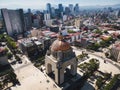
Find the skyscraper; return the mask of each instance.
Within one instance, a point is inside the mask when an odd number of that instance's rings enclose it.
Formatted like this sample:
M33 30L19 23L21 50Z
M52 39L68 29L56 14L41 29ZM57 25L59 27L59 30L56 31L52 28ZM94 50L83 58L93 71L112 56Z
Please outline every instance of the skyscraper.
M51 4L49 3L47 3L47 13L50 13L51 15Z
M74 9L73 4L69 4L70 13L73 14L74 13Z
M53 6L51 9L51 14L52 18L55 17L55 8Z
M79 14L79 5L77 3L74 8L74 12L76 16L77 15Z
M62 4L58 4L58 9L59 13L57 14L59 14L59 18L62 18L63 14L63 10L64 12Z
M25 26L27 30L30 30L32 27L32 17L30 12L24 14Z
M44 20L47 21L45 20L50 20L51 18L50 19L50 14L44 14Z
M31 13L31 9L29 7L28 9L28 13Z
M65 14L68 15L70 14L70 10L69 7L65 7Z
M59 4L58 7L60 12L63 12L63 8L62 4Z
M52 24L52 19L50 18L50 14L48 13L49 14L44 14L44 19L46 27L47 26L51 26Z
M13 10L3 9L2 10L1 9L2 13L5 25L6 29L8 35L13 36L16 34L24 34L25 29L26 31L25 26L24 19L23 10L21 9L17 10Z

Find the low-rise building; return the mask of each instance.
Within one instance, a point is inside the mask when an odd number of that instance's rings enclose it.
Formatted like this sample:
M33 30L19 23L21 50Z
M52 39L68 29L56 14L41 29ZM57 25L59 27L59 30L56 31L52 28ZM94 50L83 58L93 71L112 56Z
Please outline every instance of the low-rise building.
M31 39L29 38L25 39L18 40L19 46L19 47L23 53L24 54L28 56L33 55L34 55L37 49L35 46L35 45Z
M120 62L120 42L117 42L111 47L110 52L111 55L114 59L115 60L118 62Z
M24 54L30 57L33 56L37 55L41 55L45 54L45 53L49 48L49 47L54 40L49 38L50 37L33 37L29 38L18 40L19 47L20 49L23 53Z

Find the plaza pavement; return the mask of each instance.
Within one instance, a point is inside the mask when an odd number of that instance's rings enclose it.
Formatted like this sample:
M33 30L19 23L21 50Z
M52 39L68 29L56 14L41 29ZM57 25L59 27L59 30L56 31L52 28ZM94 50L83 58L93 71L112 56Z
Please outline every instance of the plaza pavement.
M17 76L17 77L19 80L21 85L18 85L10 88L13 90L61 90L55 83L54 81L49 78L46 74L42 72L38 69L29 61L25 64L29 64L25 66L23 65L13 66L14 69L15 67L15 72Z
M11 87L12 90L61 90L55 83L52 79L49 78L46 74L42 72L33 65L30 61L25 59L25 56L23 59L25 60L24 65L23 67L22 65L20 66L21 65L15 66L12 67L15 68L15 73L16 73L19 80L21 84L20 86ZM117 68L112 64L108 62L104 63L104 60L103 60L99 57L89 54L89 56L90 58L82 62L81 63L89 61L89 59L93 58L97 58L100 62L100 66L99 70L105 72L110 72L108 73L112 72L112 75L119 73L120 73L120 69ZM87 90L86 87L88 87L88 85L90 85L94 86L94 84L88 84L86 83L82 89L83 90ZM74 49L74 51L76 55L76 56L82 53L80 52L82 51L76 50ZM91 89L89 88L88 90L93 90L92 86ZM78 73L81 74L79 71L78 69Z

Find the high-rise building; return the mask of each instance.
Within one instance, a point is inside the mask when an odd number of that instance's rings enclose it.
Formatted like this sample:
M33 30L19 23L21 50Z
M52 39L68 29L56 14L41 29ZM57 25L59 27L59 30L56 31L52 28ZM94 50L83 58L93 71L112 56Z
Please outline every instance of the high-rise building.
M31 13L31 9L29 7L28 12L29 13Z
M51 16L51 4L49 3L47 3L47 8L46 6L47 10L47 13L50 13Z
M34 27L39 28L41 27L44 26L44 13L41 12L40 11L37 11L36 14L32 15L32 22ZM48 19L48 16L45 16L45 19ZM45 15L48 15L48 14L45 14ZM49 17L50 18L50 16ZM50 14L49 15L50 15Z
M79 5L77 3L74 8L74 12L76 16L77 15L79 14Z
M63 12L63 8L62 4L59 4L58 7L60 12Z
M25 13L24 15L25 25L27 30L30 30L32 27L32 18L31 13Z
M2 10L1 9L2 13L5 25L6 29L8 35L12 36L20 34L23 34L23 36L26 29L25 28L24 17L23 10L21 9L17 10L13 10L3 9Z
M41 27L44 26L44 22L43 24L44 18L44 13L41 12L39 15L40 17L40 25Z
M51 14L52 18L55 17L55 8L53 6L51 9Z
M58 12L59 18L62 18L63 16L63 11L64 13L63 6L64 5L60 4L59 3L58 8L59 14Z
M73 4L69 4L70 13L73 14L74 13L74 9Z
M63 21L66 21L67 19L67 15L63 15Z
M65 7L65 14L68 15L70 14L70 10L69 7Z
M34 27L39 28L40 27L39 18L38 20L37 18L33 20L33 25Z
M81 23L80 18L79 18L75 19L75 21L74 26L79 29L80 27L80 21Z
M0 33L3 33L5 30L5 26L3 20L2 14L1 13L1 9L0 12Z
M50 18L50 14L44 14L44 19L46 27L47 26L51 26L52 24L52 19Z
M50 19L50 14L44 14L44 20L50 20L51 18Z
M55 9L55 14L57 18L60 18L61 16L61 11L60 13L59 9Z

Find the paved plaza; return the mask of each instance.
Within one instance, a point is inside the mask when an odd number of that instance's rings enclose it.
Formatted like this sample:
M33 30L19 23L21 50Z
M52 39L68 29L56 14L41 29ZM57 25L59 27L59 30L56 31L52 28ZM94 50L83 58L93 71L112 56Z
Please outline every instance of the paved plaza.
M34 66L31 62L26 59L25 58L27 57L24 57L25 61L25 65L12 66L14 69L15 67L15 73L16 73L19 80L21 84L20 86L16 86L11 88L13 90L61 90L61 88L56 85L55 82L44 73L42 72ZM112 72L112 76L114 74L120 73L120 69L118 69L115 65L108 62L104 63L104 59L103 61L102 58L96 56L91 54L89 54L89 56L90 58L82 62L81 63L89 61L91 58L95 58L99 60L100 62L100 66L99 70L103 72L110 72L108 73ZM91 84L86 83L82 89L82 90L86 90L86 88L89 84L89 88L90 87L92 88L89 90L93 90ZM77 50L74 50L76 54L77 55L81 54L81 51ZM81 74L79 71L78 69L78 73Z
M16 73L19 80L21 84L22 85L18 86L12 87L12 90L60 90L60 88L55 85L55 84L47 75L43 73L38 69L31 64L32 65L30 65L19 70L16 70L15 73Z

